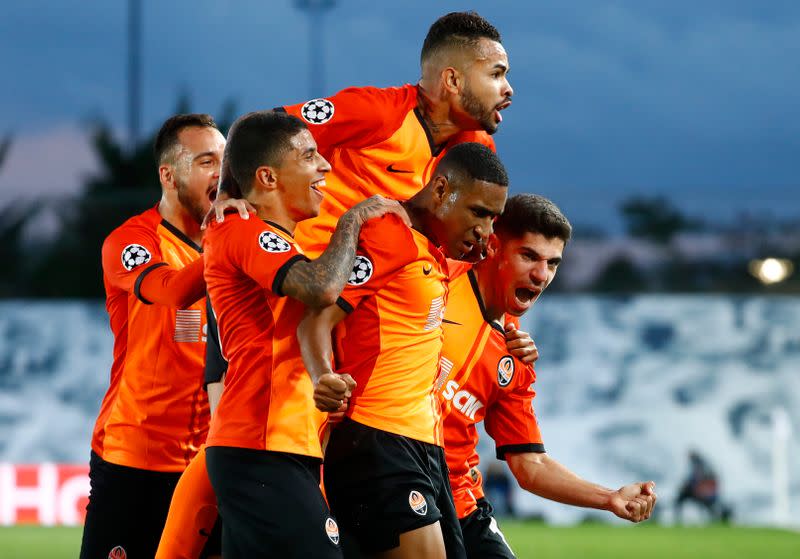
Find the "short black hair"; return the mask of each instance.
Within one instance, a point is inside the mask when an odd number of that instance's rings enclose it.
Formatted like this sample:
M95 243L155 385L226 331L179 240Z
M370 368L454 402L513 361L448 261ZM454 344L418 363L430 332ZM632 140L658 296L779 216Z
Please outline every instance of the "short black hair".
M483 181L503 186L508 186L509 182L507 171L497 155L485 145L478 143L468 142L458 144L448 150L437 165L435 174L444 174L451 183L457 183L461 180L468 179Z
M526 233L539 233L548 239L559 238L566 244L571 239L572 229L571 224L558 207L550 200L542 196L533 194L517 194L508 198L503 213L495 220L494 231L501 239L522 237Z
M179 114L171 117L164 122L157 135L154 142L154 154L157 164L161 165L165 163L175 163L174 159L177 153L176 147L179 145L178 136L181 131L185 128L192 127L209 127L217 129L217 125L211 116L207 114Z
M264 165L279 166L285 154L291 147L290 141L297 133L308 128L299 118L280 111L258 111L246 114L238 118L231 126L225 151L224 164L233 180L238 184L242 197L247 196L250 192L256 169Z
M437 19L431 26L423 43L420 60L422 64L434 53L444 48L453 47L463 48L476 45L481 38L486 38L501 43L501 36L495 27L475 11L467 12L451 12Z

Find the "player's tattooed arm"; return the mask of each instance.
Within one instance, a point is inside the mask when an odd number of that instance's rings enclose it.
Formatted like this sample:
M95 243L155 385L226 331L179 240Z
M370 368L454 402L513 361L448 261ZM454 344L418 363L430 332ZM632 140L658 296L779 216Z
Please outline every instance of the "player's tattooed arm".
M343 214L339 221L328 246L318 259L311 261L299 261L290 268L282 284L283 293L301 301L311 307L320 308L329 306L335 303L349 277L354 263L359 235L362 225L371 219L390 213L398 215L409 225L409 218L399 202L376 195L361 202Z
M346 314L337 304L321 309L309 308L298 326L297 335L300 345L302 358L314 385L314 400L317 408L326 412L340 412L346 410L349 398L356 386L354 379L348 374L338 374L332 370L332 331L334 326L345 318Z

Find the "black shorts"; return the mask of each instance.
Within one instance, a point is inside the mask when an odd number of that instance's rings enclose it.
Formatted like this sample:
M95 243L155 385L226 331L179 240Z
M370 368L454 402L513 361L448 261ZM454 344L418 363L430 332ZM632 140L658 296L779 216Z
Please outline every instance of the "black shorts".
M173 492L180 476L181 472L158 472L111 464L92 451L90 459L90 492L80 554L81 559L106 559L110 556L127 556L128 559L151 558L155 556L168 512ZM220 541L208 542L204 554L219 550ZM114 555L110 553L117 547L122 548Z
M330 505L341 525L344 537L353 537L361 553L370 554L388 550L399 546L399 535L440 521L448 559L466 557L460 528L454 506L443 449L437 446L365 426L347 418L332 429L326 452L324 466L324 483Z
M286 558L299 558L342 559L338 526L330 513L319 487L320 475L320 459L292 454L239 448L214 446L206 448L206 460L209 477L217 497L220 515L223 519L222 552L225 559Z
M477 500L478 509L460 520L467 553L469 559L515 559L515 556L499 528L495 519L492 515L493 510L490 504L485 498Z

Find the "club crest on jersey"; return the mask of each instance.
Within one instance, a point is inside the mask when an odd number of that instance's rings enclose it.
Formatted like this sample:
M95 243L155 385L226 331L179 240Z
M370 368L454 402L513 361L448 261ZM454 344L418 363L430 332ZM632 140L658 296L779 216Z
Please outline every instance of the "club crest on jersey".
M108 559L127 559L127 554L125 550L122 546L116 546L110 551L108 555Z
M130 271L137 267L151 261L151 253L144 247L138 244L128 244L123 250L121 256L122 263L126 270Z
M365 256L358 255L355 259L353 268L347 282L349 285L358 286L367 282L372 276L374 269L372 262Z
M515 369L514 359L508 355L506 355L499 360L497 368L498 377L498 384L502 387L506 387L511 381L513 377Z
M326 99L319 98L311 100L305 103L301 110L301 114L304 120L311 124L323 124L329 121L333 117L335 108L333 103Z
M409 504L412 510L417 514L421 516L425 516L427 512L428 508L427 503L423 495L419 492L415 490L412 490L409 495Z
M291 247L289 243L281 237L271 231L263 231L259 236L258 241L261 248L265 251L271 253L281 253L289 251Z
M325 526L326 533L329 538L334 544L338 545L340 536L338 526L334 519L329 517L326 521Z

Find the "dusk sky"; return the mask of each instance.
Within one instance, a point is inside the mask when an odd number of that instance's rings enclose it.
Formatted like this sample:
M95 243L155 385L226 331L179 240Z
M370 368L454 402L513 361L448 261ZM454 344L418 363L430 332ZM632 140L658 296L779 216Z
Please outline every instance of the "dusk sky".
M494 1L462 2L341 0L313 30L291 0L143 1L143 132L152 132L174 109L179 92L189 92L194 110L218 115L226 99L235 100L239 113L302 101L309 97L309 33L322 33L323 49L312 54L324 62L325 92L332 93L350 85L394 86L418 80L420 46L430 24L439 16L453 10L476 9L499 29L510 58L514 102L494 139L510 173L513 190L538 192L554 199L575 223L619 229L618 203L633 195L666 195L689 215L730 222L741 212L800 217L800 2L777 0ZM79 192L82 177L97 165L87 142L88 121L99 116L111 121L123 139L126 133L126 1L29 1L4 3L0 31L4 87L0 88L0 136L10 132L15 140L0 173L5 203L20 197Z

